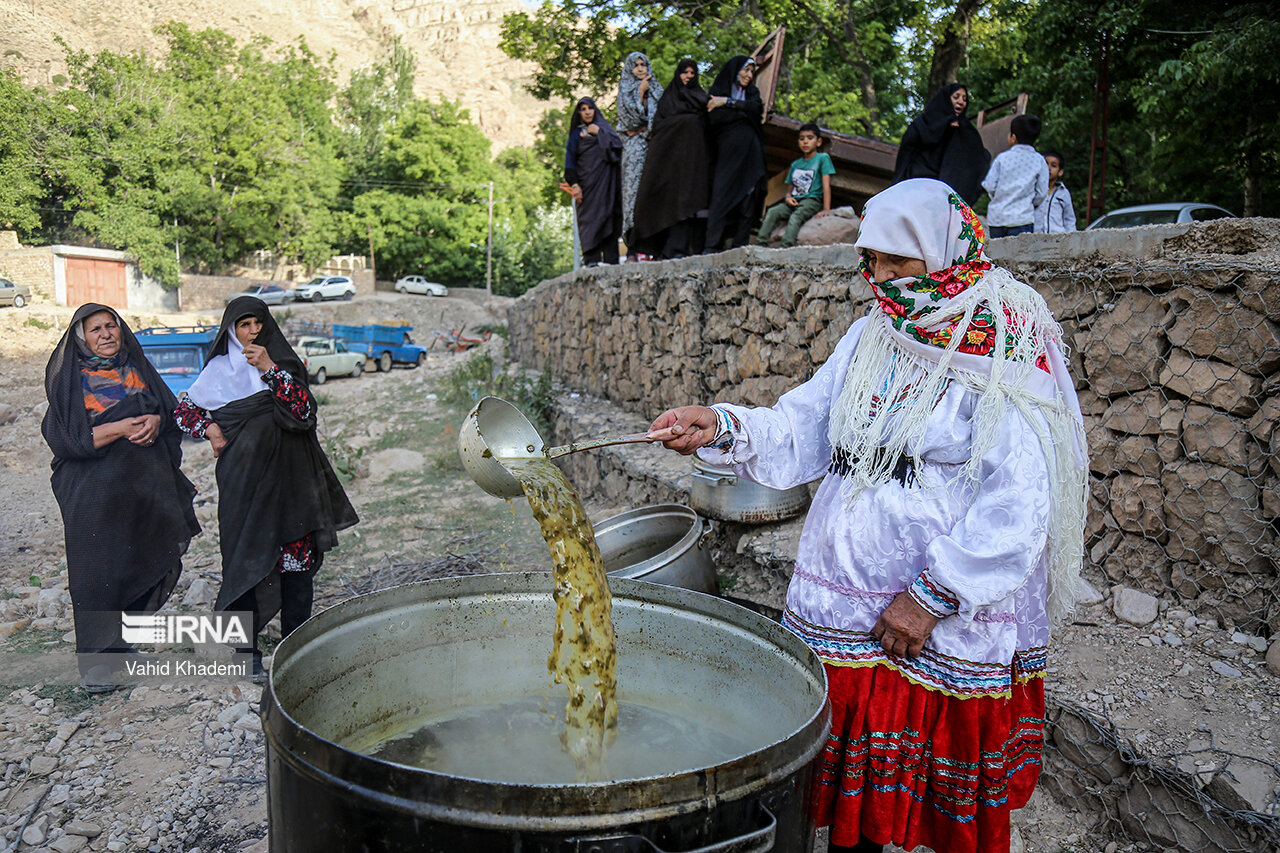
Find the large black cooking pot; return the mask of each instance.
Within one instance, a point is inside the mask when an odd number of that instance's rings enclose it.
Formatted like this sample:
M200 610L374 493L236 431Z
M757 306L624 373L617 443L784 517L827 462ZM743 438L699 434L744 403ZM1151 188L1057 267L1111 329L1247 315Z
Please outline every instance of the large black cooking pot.
M262 703L266 736L271 853L407 853L411 851L509 851L625 853L629 851L702 851L811 851L814 831L805 811L812 767L828 733L830 713L822 664L798 638L762 616L717 598L665 585L611 578L618 645L619 701L673 709L749 745L711 766L674 766L661 774L594 782L538 782L539 768L516 768L528 778L506 781L441 773L375 759L342 744L360 744L370 731L394 729L398 720L415 720L518 697L538 696L563 709L564 688L551 684L546 665L554 613L549 573L507 573L430 581L356 597L315 616L279 645Z

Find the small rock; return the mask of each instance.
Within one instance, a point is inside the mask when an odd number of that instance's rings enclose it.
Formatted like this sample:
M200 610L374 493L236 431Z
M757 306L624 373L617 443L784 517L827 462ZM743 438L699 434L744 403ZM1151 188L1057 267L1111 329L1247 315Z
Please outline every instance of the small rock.
M107 842L106 849L112 853L119 853L125 850L127 846L125 843L117 840Z
M1255 636L1250 638L1249 645L1254 651L1260 653L1264 653L1268 651L1268 646L1266 638L1258 636Z
M32 757L29 767L32 775L39 776L45 776L54 771L58 765L58 759L49 755L37 755Z
M65 742L70 740L73 734L79 729L80 725L78 722L73 721L62 724L56 729L56 736Z
M225 768L231 766L232 760L230 757L221 756L210 759L208 763L210 766L218 768Z
M42 814L39 818L26 827L21 836L22 842L32 846L37 846L43 843L47 836L48 817Z
M425 463L425 456L420 452L403 448L392 448L374 453L369 462L369 473L372 480L380 480L395 473L420 471Z
M66 784L53 785L50 793L47 798L47 803L52 806L60 805L68 801L70 797L70 786Z
M1237 678L1241 676L1242 672L1238 669L1229 665L1222 661L1215 660L1210 663L1210 668L1215 672L1224 677Z
M102 833L102 827L96 824L84 821L73 820L63 825L62 829L69 834L81 836L88 838L94 838Z
M7 638L31 625L29 619L20 619L15 621L0 622L0 638Z
M1163 642L1173 647L1178 647L1183 645L1183 640L1175 634L1167 633L1161 638Z
M182 600L183 605L196 609L207 609L211 608L216 599L218 591L216 586L207 579L203 578L196 578L189 586Z
M123 739L123 735L118 732L107 732L101 736L101 740L106 743L112 743L121 741Z
M1272 643L1266 655L1266 665L1267 669L1272 675L1280 677L1280 640Z
M248 702L238 702L219 713L216 718L218 722L227 723L234 722L249 712L249 706Z
M48 846L56 853L76 853L88 844L88 839L79 835L66 834L60 837Z
M1078 589L1077 593L1078 603L1082 605L1088 606L1102 603L1105 599L1105 595L1086 580L1080 578L1078 584Z
M66 741L58 737L54 737L44 746L44 751L50 755L58 755L66 745Z
M1159 613L1159 601L1154 597L1142 592L1120 586L1115 592L1112 605L1113 612L1118 619L1133 625L1143 626L1155 621Z

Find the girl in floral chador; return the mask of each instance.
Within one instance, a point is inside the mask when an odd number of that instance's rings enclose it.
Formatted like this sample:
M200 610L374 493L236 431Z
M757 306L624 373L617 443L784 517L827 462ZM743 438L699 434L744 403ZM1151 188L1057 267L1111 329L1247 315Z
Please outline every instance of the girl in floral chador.
M822 477L801 537L783 621L826 662L833 726L821 760L815 803L818 826L831 825L831 850L879 851L888 843L949 853L1008 851L1010 810L1025 805L1039 776L1044 708L1043 678L1051 623L1071 611L1077 590L1086 500L1085 446L1079 405L1062 351L1062 331L1037 293L985 258L983 225L952 189L932 179L898 183L868 201L857 244L864 257L860 269L877 300L867 315L855 322L814 377L766 408L688 406L664 412L653 424L654 436L673 449L734 467L741 476L781 489Z

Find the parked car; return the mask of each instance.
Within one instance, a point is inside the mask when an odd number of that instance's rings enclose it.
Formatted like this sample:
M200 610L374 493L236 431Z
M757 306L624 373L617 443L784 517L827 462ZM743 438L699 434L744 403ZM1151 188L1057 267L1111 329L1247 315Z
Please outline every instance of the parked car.
M316 384L323 384L330 376L349 376L359 378L363 371L366 357L364 353L349 351L342 341L326 337L304 336L298 339L298 351L302 358L311 380Z
M297 300L317 301L327 299L340 299L349 300L355 295L356 289L351 279L346 276L318 276L304 284L297 286L295 290L295 295Z
M1089 225L1086 230L1105 228L1130 227L1157 224L1165 224L1206 221L1222 218L1235 218L1234 214L1223 208L1212 204L1183 202L1141 205L1122 208L1110 212Z
M295 297L294 291L272 284L247 289L227 296L225 300L228 304L235 299L244 296L252 296L258 298L268 305L282 305L293 301Z
M182 327L155 327L144 329L136 333L136 337L146 357L156 369L167 386L176 395L189 389L203 368L219 329L217 325Z
M412 275L402 277L395 282L394 289L400 293L415 293L443 297L448 295L447 287L441 284L429 281L421 276Z
M23 285L17 285L8 279L0 278L0 305L11 305L16 308L22 308L30 298L30 287Z

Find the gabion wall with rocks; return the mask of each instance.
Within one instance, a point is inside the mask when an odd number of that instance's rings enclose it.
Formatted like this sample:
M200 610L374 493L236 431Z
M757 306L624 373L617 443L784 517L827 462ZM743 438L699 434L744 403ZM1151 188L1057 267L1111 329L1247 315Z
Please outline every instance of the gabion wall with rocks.
M1118 586L1169 601L1253 635L1280 633L1280 585L1275 558L1280 501L1280 254L1280 221L1245 219L1060 235L1030 235L994 241L990 256L1042 292L1065 329L1089 434L1092 476L1086 573L1096 586ZM565 384L649 417L672 405L724 401L764 406L812 374L871 300L869 288L856 273L857 253L850 245L779 250L749 248L686 260L583 270L543 283L516 302L508 313L512 355L529 368L548 369Z

